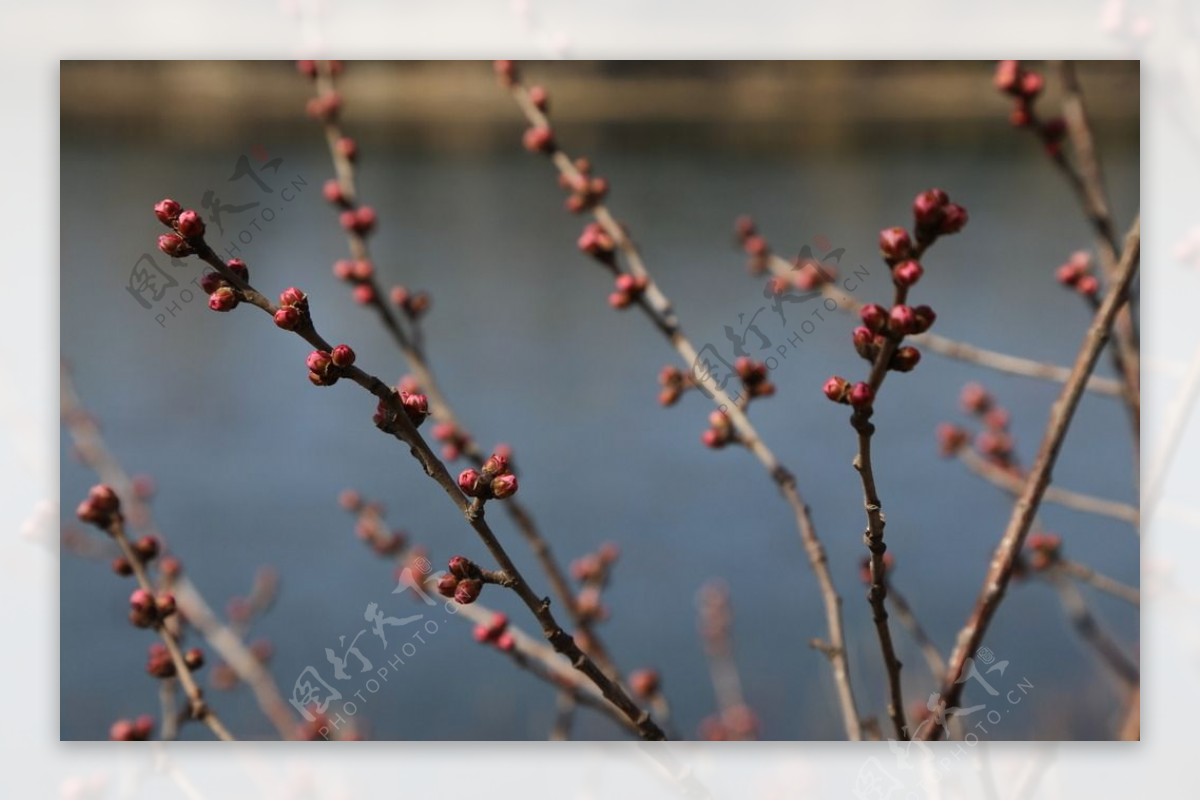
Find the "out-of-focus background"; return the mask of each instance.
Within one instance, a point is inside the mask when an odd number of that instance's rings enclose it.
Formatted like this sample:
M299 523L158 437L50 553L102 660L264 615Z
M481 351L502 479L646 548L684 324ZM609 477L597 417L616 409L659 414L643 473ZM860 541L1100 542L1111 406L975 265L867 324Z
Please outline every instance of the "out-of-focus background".
M177 268L155 250L154 201L171 195L209 218L210 241L239 248L259 289L305 288L325 336L354 345L362 365L390 379L405 372L398 351L329 270L346 245L319 187L332 171L320 126L303 117L311 86L284 62L63 63L61 79L61 349L84 399L127 469L155 477L157 519L195 584L215 603L246 592L258 567L270 564L283 580L277 604L253 630L273 643L271 671L286 693L306 665L331 673L323 651L355 636L371 601L399 616L416 607L393 590L391 570L359 544L336 496L349 486L385 503L390 522L428 546L435 565L457 552L484 560L483 550L406 454L369 425L373 405L359 391L310 387L299 340L279 335L251 309L216 316L190 282L201 273L194 259ZM680 731L691 737L716 706L696 627L695 590L714 576L727 581L735 609L736 656L766 739L836 739L842 736L826 661L806 643L825 632L820 600L786 505L747 453L706 451L699 440L709 406L697 395L666 411L656 404L656 373L674 354L641 315L607 308L608 277L574 250L582 221L566 213L550 166L520 149L522 120L484 62L349 63L342 84L345 129L361 144L359 193L381 216L372 246L383 281L431 291L435 303L426 323L430 356L454 405L480 443L511 442L519 462L522 495L564 561L612 540L621 548L602 633L622 666L659 668ZM861 266L860 299L886 300L891 283L875 252L880 227L909 224L912 196L939 185L972 214L966 231L936 244L914 296L937 309L939 334L1062 365L1073 359L1091 312L1054 281L1053 268L1093 240L1067 188L1031 136L1008 126L1008 102L991 88L991 62L526 63L528 80L548 87L560 142L612 181L611 208L629 226L693 340L732 357L725 327L743 333L753 317L775 347L799 330L802 306L763 311L762 280L747 277L732 231L734 217L749 212L782 254L831 243L848 274ZM984 381L1011 412L1019 453L1031 460L1057 385L1000 375L928 354L916 372L890 379L877 415L876 465L900 587L943 652L966 617L1012 502L937 452L933 431L940 420L964 421L957 394L966 381ZM778 396L753 404L752 418L805 489L843 596L856 689L862 710L883 716L883 672L858 570L863 523L851 428L818 389L827 375L864 370L849 344L850 317L829 314L777 367ZM469 628L449 624L356 712L365 734L382 739L543 739L553 723L554 693L471 640ZM1067 624L1052 589L1036 581L1012 588L986 644L1032 685L1038 702L1008 712L987 739L1111 739L1122 708L1117 685ZM60 734L66 740L103 738L113 718L157 710L155 687L141 668L148 637L125 622L126 584L101 564L62 558ZM1139 206L1138 63L1080 64L1117 220L1128 221ZM1127 421L1117 400L1090 394L1082 404L1054 479L1060 486L1136 504ZM1138 585L1138 545L1127 525L1047 506L1041 518L1076 558L1124 582ZM248 737L273 735L246 690L209 693L229 726ZM1138 611L1090 593L1091 607L1126 650L1137 651ZM61 500L64 521L93 479L62 439ZM908 697L920 702L935 686L910 638L897 629ZM501 515L491 515L525 570L543 588L534 561ZM136 298L129 279L147 253L164 272ZM612 724L585 712L576 725L579 739L620 736ZM527 620L500 592L483 599Z

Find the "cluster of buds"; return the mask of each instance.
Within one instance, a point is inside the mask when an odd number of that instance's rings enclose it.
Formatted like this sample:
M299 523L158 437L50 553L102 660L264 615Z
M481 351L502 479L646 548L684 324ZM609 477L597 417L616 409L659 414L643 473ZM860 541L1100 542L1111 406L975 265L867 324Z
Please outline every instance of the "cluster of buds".
M1007 410L997 404L993 396L981 384L971 383L963 387L960 399L964 411L978 418L983 423L983 429L976 438L976 448L982 457L997 466L1008 469L1015 468L1015 442L1009 430L1010 416Z
M871 574L871 558L868 556L861 559L859 567L859 577L861 582L866 585L871 585L872 581ZM884 553L882 562L884 570L883 582L886 583L893 569L895 561L893 555L890 551Z
M435 440L443 443L442 450L443 459L447 461L454 461L472 446L472 440L469 434L454 423L450 422L443 422L437 424L433 429L432 434Z
M630 689L635 696L645 700L650 700L659 694L661 690L661 678L659 672L651 668L640 668L629 673L627 682Z
M678 402L683 392L695 386L695 380L690 373L685 373L677 367L670 365L666 365L659 371L658 382L661 388L658 398L659 402L662 406L671 406Z
M923 249L940 236L958 233L963 229L968 221L968 214L965 208L950 201L946 191L936 188L932 188L919 193L913 201L914 230L917 241ZM892 228L883 230L880 237L881 249L893 270L893 280L900 286L910 286L918 281L923 271L919 263L910 260L913 253L907 232L900 228Z
M506 88L511 88L519 82L520 77L516 62L512 60L494 60L493 65L494 71L500 84Z
M235 287L222 275L214 271L204 273L200 280L199 287L209 296L208 305L211 310L221 312L228 312L235 308L240 303L240 297ZM234 258L226 262L226 267L243 282L248 282L249 278L248 267L243 260Z
M1038 532L1032 534L1027 538L1025 546L1027 553L1026 562L1029 568L1035 571L1043 571L1053 566L1061 559L1062 545L1061 537L1053 534Z
M614 291L609 295L608 302L615 309L623 309L629 307L635 300L641 296L650 283L645 276L637 276L627 273L622 273L616 276L614 284Z
M146 670L149 675L162 679L173 678L177 673L177 668L167 648L164 644L156 642L149 646ZM198 670L204 663L204 654L201 648L191 648L184 655L184 663L190 671Z
M837 376L831 376L823 386L823 391L827 398L836 403L847 404L857 409L869 408L874 400L874 390L865 382L859 382L852 384L844 378Z
M154 559L159 555L161 548L159 540L151 535L145 535L130 545L135 554L135 558L144 564ZM134 575L134 567L132 562L124 556L119 556L112 559L111 566L113 572L119 576L126 577ZM172 579L178 576L181 571L177 558L167 557L163 561L160 567L166 579Z
M417 320L430 310L432 303L431 296L425 291L412 292L405 287L397 285L390 290L390 301L411 320Z
M531 153L551 154L557 149L553 131L548 125L533 125L525 130L522 139L523 147Z
M1099 280L1092 272L1092 257L1085 251L1075 251L1067 261L1056 269L1056 279L1061 285L1072 289L1084 297L1093 300L1098 294L1100 287Z
M616 262L616 243L613 238L599 222L591 222L586 224L577 242L577 246L581 252L594 258L601 263L611 268L615 268Z
M734 367L750 398L771 396L775 393L776 387L768 378L768 369L765 363L756 361L748 357L739 357L736 361Z
M314 350L308 355L306 362L309 372L309 379L315 386L333 386L344 374L344 370L354 364L356 357L354 352L348 345L339 344L330 351L320 350Z
M123 718L116 720L111 726L109 732L109 739L115 741L146 741L151 737L155 722L153 717L149 715L142 715L131 721Z
M197 212L190 209L184 210L178 202L167 197L155 204L154 211L157 219L173 231L158 237L158 246L161 251L174 258L181 258L196 253L195 246L205 233L205 224Z
M700 723L700 738L709 741L741 741L756 740L759 734L760 724L757 715L746 704L738 704L722 711L719 715L710 716Z
M492 644L499 649L506 652L514 650L515 640L512 633L508 631L509 619L504 613L496 612L488 623L476 625L473 633L474 639L481 644Z
M356 514L355 532L357 537L366 543L380 556L396 555L402 551L408 542L408 536L401 530L389 530L385 524L382 507L377 503L364 501L357 491L346 489L339 496L339 504L349 511Z
M289 287L279 294L279 307L274 314L274 321L277 326L285 330L294 330L311 322L308 299L306 293L295 287Z
M374 230L377 222L377 215L372 207L364 205L353 209L344 209L339 216L339 222L345 231L361 236L365 236Z
M176 602L173 594L164 592L156 597L142 588L138 588L131 593L129 601L131 610L129 615L130 623L139 628L149 628L157 625L176 611Z
M1032 107L1045 88L1045 81L1040 73L1024 68L1020 61L1006 60L999 63L994 74L994 82L997 90L1014 98L1014 106L1010 116L1010 121L1014 127L1024 128L1033 127L1050 155L1057 156L1061 153L1062 143L1066 133L1066 123L1060 116L1044 121L1038 121Z
M609 190L609 183L606 178L593 175L590 160L580 157L573 162L574 172L569 174L560 172L558 179L560 187L569 192L565 204L566 210L577 215L593 208L605 199Z
M419 393L409 392L403 389L393 390L393 395L390 402L380 401L377 405L373 421L377 427L386 428L395 421L395 414L392 409L393 404L399 405L414 428L419 428L429 414L427 397Z
M329 123L337 120L342 107L342 97L337 91L329 91L311 98L306 103L306 113L310 118L323 123Z
M437 583L437 591L445 597L452 598L458 603L464 605L470 604L476 601L481 593L484 582L483 571L473 562L463 556L454 556L448 562L448 573L442 575Z
M726 413L718 409L711 412L708 419L709 425L702 434L701 440L705 446L714 449L721 449L734 442L738 441L738 435L733 426L730 418Z
M970 441L970 433L962 427L948 422L938 424L936 431L939 453L943 457L949 457L957 455Z
M771 251L767 241L761 236L753 219L747 215L741 215L735 222L735 232L739 244L747 257L747 270L754 275L760 275L768 270Z
M878 304L866 304L860 310L860 317L863 324L852 331L852 339L856 352L867 361L873 363L888 340L901 341L905 336L925 333L936 321L936 314L927 304L913 307L900 303L888 310ZM888 369L904 372L911 371L919 361L920 353L916 348L906 346L895 349Z
M492 454L482 465L480 469L469 468L462 471L458 478L458 487L469 497L484 500L493 498L500 500L510 497L515 494L518 488L518 480L510 468L508 453L498 452Z
M608 542L601 545L595 552L585 554L571 562L569 569L573 578L584 585L602 587L607 584L613 566L618 559L620 554L619 547L614 543Z
M92 524L101 529L108 530L114 522L121 520L120 501L113 488L105 484L97 484L90 489L88 495L77 507L76 514L81 521Z

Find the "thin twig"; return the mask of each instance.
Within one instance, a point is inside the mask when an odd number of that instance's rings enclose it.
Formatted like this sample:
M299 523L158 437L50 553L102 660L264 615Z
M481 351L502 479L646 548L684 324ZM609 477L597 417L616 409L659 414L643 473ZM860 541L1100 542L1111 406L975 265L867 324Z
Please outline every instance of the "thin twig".
M1046 572L1046 577L1059 594L1062 603L1072 624L1083 639L1093 647L1107 666L1124 682L1132 688L1136 688L1140 680L1140 672L1138 668L1103 629L1088 608L1077 587L1064 574L1052 569Z
M740 443L750 450L774 481L792 510L811 567L816 575L824 604L829 642L825 653L831 664L844 725L850 740L862 739L862 726L856 707L850 679L841 611L841 602L831 577L824 548L818 537L806 503L798 488L794 475L784 467L758 434L741 407L731 399L710 372L695 377L710 394L716 406L727 415ZM650 275L634 242L602 202L590 207L593 217L611 238L624 258L631 274L647 283L638 297L638 305L676 351L689 371L700 362L698 352L683 332L671 303ZM510 93L528 121L532 126L549 128L549 119L536 107L523 83L513 80ZM570 157L556 145L549 157L558 171L577 184L583 177Z
M1140 607L1140 592L1137 588L1127 585L1099 572L1088 566L1074 561L1060 558L1057 562L1058 567L1062 573L1091 586L1097 590L1124 601L1136 607Z
M940 738L943 727L938 723L947 708L956 706L964 686L959 680L967 660L979 645L1002 600L1015 568L1025 539L1050 480L1052 470L1083 391L1083 386L1108 338L1110 329L1117 310L1124 302L1138 267L1140 252L1140 221L1136 219L1125 241L1116 281L1111 283L1096 315L1085 336L1070 378L1052 408L1048 425L1033 466L1013 510L1012 516L993 557L980 595L957 641L943 678L939 711L930 727L918 733L923 740Z

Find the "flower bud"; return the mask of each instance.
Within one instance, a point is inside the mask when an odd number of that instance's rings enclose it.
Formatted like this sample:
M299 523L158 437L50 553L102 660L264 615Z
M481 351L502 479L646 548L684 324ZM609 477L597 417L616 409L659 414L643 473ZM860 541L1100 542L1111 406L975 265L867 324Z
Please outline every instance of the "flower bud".
M162 643L154 643L149 649L149 654L146 665L147 672L154 677L163 679L172 677L176 675L176 667L171 658L170 654Z
M1020 76L1019 91L1022 96L1028 99L1036 98L1044 89L1044 78L1038 73L1029 71Z
M904 304L900 304L893 307L889 313L889 326L892 331L898 334L905 335L914 333L916 329L916 316L912 308Z
M296 65L299 72L307 78L314 79L318 76L318 68L315 60L298 60Z
M890 263L900 261L909 257L911 250L911 242L908 232L902 227L893 227L882 230L879 237L879 243L882 256Z
M1099 281L1094 275L1087 275L1080 278L1076 286L1076 290L1082 295L1086 297L1094 297L1098 294L1099 288Z
M502 651L509 652L515 648L515 639L511 633L506 631L497 636L495 643L497 648Z
M507 456L493 453L483 464L481 468L483 474L489 478L509 472L509 465Z
M948 423L940 423L937 429L937 437L940 455L946 457L954 455L969 442L968 432L961 427Z
M180 234L188 239L201 236L205 233L205 225L201 217L193 210L188 209L180 213L176 222L176 227Z
M422 394L416 394L400 392L400 401L409 420L414 427L419 428L428 415L428 400L426 396Z
M600 224L595 222L587 224L577 242L579 250L605 263L611 263L613 254L615 250L615 244L612 239Z
M943 208L948 202L948 196L943 190L934 188L920 193L915 198L913 204L914 220L918 229L936 230L942 218Z
M209 308L214 311L221 312L228 312L235 308L239 303L239 299L235 291L231 287L223 286L210 294L208 304Z
M548 154L554 152L555 146L553 131L547 126L539 125L528 128L523 135L523 147L531 153L541 153Z
M454 598L459 581L454 575L447 573L440 577L437 583L437 589L440 594L448 598Z
M890 369L900 372L910 372L917 365L920 360L921 354L916 348L909 346L905 346L897 349L893 354L889 365Z
M512 86L519 79L519 75L515 60L495 60L493 64L494 71L503 86Z
M478 577L479 573L478 567L466 557L461 555L457 555L448 560L448 569L452 575L460 579Z
M139 588L132 591L129 600L131 609L137 612L153 612L155 609L155 602L153 596L144 589Z
M504 499L511 496L517 492L518 486L518 481L515 475L510 473L495 477L491 482L490 487L492 495L497 499Z
M647 699L657 694L660 687L660 678L658 672L652 669L638 669L629 674L629 687L636 696Z
M476 469L469 468L462 471L458 478L458 485L465 495L475 498L484 497L487 491L487 485L484 479Z
M741 215L735 221L735 232L740 242L757 233L756 224L752 217L748 215Z
M210 295L222 286L227 286L228 284L225 280L219 273L210 271L202 275L199 282L199 285L203 292Z
M904 287L910 287L917 283L923 274L923 269L919 262L910 259L899 263L893 270L893 279L897 286Z
M184 656L184 660L189 669L194 671L199 669L204 665L205 659L203 650L197 647L193 647L186 652Z
M1064 286L1071 287L1075 287L1082 278L1088 274L1088 265L1079 261L1071 260L1058 267L1056 271L1056 280Z
M296 287L290 287L281 292L278 303L282 306L298 306L304 303L306 299L305 293Z
M175 596L171 593L167 592L159 595L155 600L155 604L161 617L168 617L176 612L177 606Z
M1020 62L1015 60L1003 60L998 63L993 79L996 89L1002 92L1013 94L1017 93L1020 74Z
M169 256L176 258L181 258L190 255L194 252L192 248L183 237L177 234L171 233L159 235L157 243L160 250Z
M461 605L471 604L477 600L481 593L483 584L480 580L471 578L459 580L453 595L454 600Z
M170 198L165 198L154 205L154 212L159 221L170 227L174 226L175 222L182 210L182 205Z
M940 234L945 235L957 233L963 229L968 221L968 214L965 208L957 204L949 203L943 208L943 216L939 231Z
M993 400L989 392L981 385L977 383L969 383L963 387L960 396L960 402L964 411L972 414L981 415L987 412L992 406Z
M875 343L875 336L866 326L859 326L854 329L852 333L852 343L857 353L863 358L869 361L874 361L877 350Z
M160 543L157 537L150 535L145 535L132 544L132 548L140 559L145 562L155 559L160 551Z
M98 484L89 489L88 498L102 513L109 514L118 512L120 508L120 500L113 488L106 484Z
M129 560L122 556L118 556L112 560L111 565L113 572L119 576L129 576L133 574L133 569Z
M226 263L227 268L243 281L248 283L249 277L248 267L245 261L241 259L233 258Z
M547 112L549 99L547 90L540 86L533 86L528 91L529 98L532 104L539 110L543 112Z
M337 140L335 147L337 154L351 162L356 160L358 153L358 147L356 141L350 137L343 136Z
M848 399L850 404L857 409L869 407L873 401L874 393L870 385L864 382L857 382L850 390L848 394Z
M330 355L331 360L334 365L340 368L348 367L354 364L356 356L353 350L348 345L342 344L338 344L332 351Z
M301 314L294 306L285 306L278 309L274 315L274 321L277 326L285 330L294 330L299 324L301 320Z
M346 204L346 197L341 185L337 179L327 179L323 185L322 190L323 197L332 204L341 206Z
M914 334L920 334L930 329L938 317L929 305L920 305L913 309L915 320Z
M880 333L886 328L888 320L888 312L881 305L872 303L863 306L860 310L860 316L866 328L875 333Z
M823 392L829 400L839 403L845 403L849 389L849 382L845 379L839 376L832 376L827 380L823 386Z
M761 235L753 234L743 240L743 249L747 255L758 258L764 257L769 254L770 250L768 243Z
M368 305L374 303L377 297L375 290L370 284L360 284L353 289L353 297L355 301L361 305Z

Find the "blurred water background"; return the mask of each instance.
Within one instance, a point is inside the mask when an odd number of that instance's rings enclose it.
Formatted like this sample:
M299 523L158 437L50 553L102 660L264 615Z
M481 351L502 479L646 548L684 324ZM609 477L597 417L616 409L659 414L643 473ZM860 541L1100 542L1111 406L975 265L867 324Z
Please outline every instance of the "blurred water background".
M374 403L357 390L309 386L300 341L276 333L254 309L216 316L199 295L166 312L200 270L195 259L176 269L152 249L160 227L149 209L163 195L198 209L207 189L227 204L260 206L225 216L224 242L238 241L257 286L270 295L293 283L309 291L321 332L355 347L362 365L388 379L406 372L388 337L329 271L346 246L319 186L332 174L321 130L302 115L309 87L288 64L62 64L61 347L83 396L126 468L156 478L155 513L173 551L214 606L246 592L257 567L273 565L284 582L276 607L254 629L275 645L270 668L285 693L308 664L332 678L323 651L364 628L363 609L372 600L399 617L417 608L394 588L390 567L360 545L336 495L349 486L385 503L390 522L426 545L436 565L457 552L484 560L482 547L405 452L369 425ZM345 126L361 143L360 195L381 214L372 246L382 279L432 291L428 350L449 397L480 443L514 445L526 501L563 562L611 539L622 548L602 632L621 665L660 668L679 730L692 736L715 702L695 623L695 590L714 576L727 580L734 604L737 660L768 739L837 739L842 737L828 666L806 643L825 634L821 601L787 507L749 454L701 447L708 402L694 393L669 411L656 405L656 372L675 355L642 316L608 308L609 277L574 251L581 220L566 213L550 166L520 150L521 121L482 63L352 65L347 74ZM874 243L880 227L909 223L912 195L938 185L971 211L966 232L937 243L915 295L938 310L938 333L1047 362L1070 363L1091 313L1053 282L1053 268L1092 239L1067 187L1029 136L1008 128L1006 102L991 89L989 64L816 64L527 65L551 89L562 142L612 181L612 208L629 226L694 342L731 354L724 327L738 329L764 305L760 280L747 277L731 231L735 216L750 212L784 255L825 240L842 249L845 272L864 267L858 297L885 301L891 288ZM965 381L984 381L1011 412L1020 454L1031 461L1058 385L1005 376L929 354L916 371L889 381L877 415L876 464L899 586L943 651L965 619L1012 503L1001 492L937 455L933 432L940 420L964 420L956 398ZM884 676L858 570L863 519L847 416L819 393L825 376L864 371L849 345L850 317L828 314L774 370L779 395L753 405L753 419L806 492L843 596L856 691L863 711L883 717ZM554 719L554 692L471 640L468 627L449 622L357 709L356 721L372 738L489 740L545 738ZM1012 588L986 644L1035 687L987 738L1110 739L1121 710L1117 685L1070 628L1050 587L1035 581ZM148 635L125 622L127 584L102 564L66 557L61 563L61 738L102 739L114 717L157 711L156 689L142 668ZM1082 65L1117 220L1127 221L1139 206L1137 62ZM1136 503L1126 416L1114 398L1086 396L1054 476L1062 487ZM1138 546L1127 525L1046 505L1042 518L1075 558L1127 583L1138 584ZM146 310L126 290L132 267L148 251L181 283ZM274 736L246 689L209 693L226 722L243 736ZM1138 611L1089 592L1089 603L1125 648L1137 652ZM908 697L923 700L934 684L909 636L897 629ZM64 521L94 477L73 460L63 435L61 482ZM757 318L774 347L785 343L810 312L798 305ZM502 514L491 520L538 588L546 588L529 553ZM607 720L583 712L575 730L580 739L621 736ZM528 616L495 591L484 598L526 625ZM364 654L382 665L390 656L368 631ZM234 174L242 157L272 191Z

